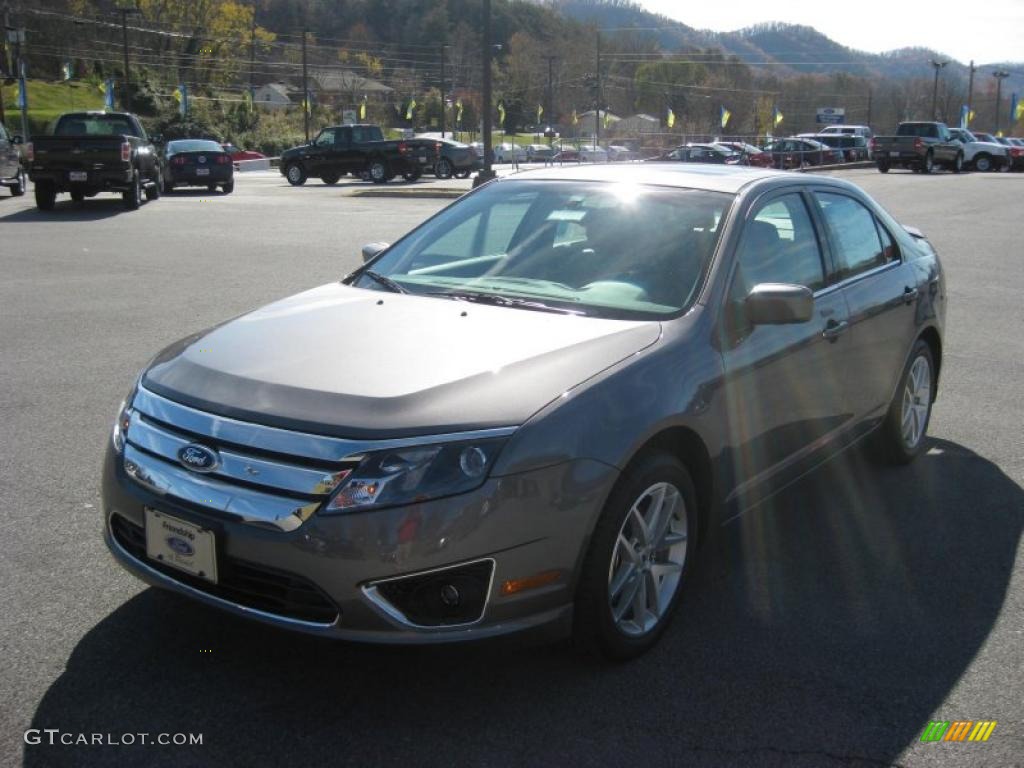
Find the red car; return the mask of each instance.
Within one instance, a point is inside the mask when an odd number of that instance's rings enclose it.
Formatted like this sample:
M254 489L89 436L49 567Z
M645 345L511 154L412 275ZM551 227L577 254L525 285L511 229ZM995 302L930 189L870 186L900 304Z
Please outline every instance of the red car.
M244 150L236 147L230 144L222 144L224 151L230 154L232 161L235 162L246 160L257 160L266 158L265 154L250 150Z
M753 145L742 142L715 142L720 146L728 148L742 155L741 164L757 167L772 167L773 164L772 155Z

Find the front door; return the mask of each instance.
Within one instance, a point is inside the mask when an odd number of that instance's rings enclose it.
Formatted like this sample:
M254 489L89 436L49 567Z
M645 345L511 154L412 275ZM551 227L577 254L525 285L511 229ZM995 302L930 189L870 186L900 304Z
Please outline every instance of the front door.
M747 498L746 490L792 466L836 435L851 418L845 396L846 356L849 346L847 306L841 291L828 289L820 234L809 212L807 198L799 191L777 193L756 203L748 214L736 254L723 313L721 344L725 374L724 388L730 455L727 496ZM814 312L810 321L795 324L754 326L746 319L743 304L752 287L762 283L800 284L815 292Z

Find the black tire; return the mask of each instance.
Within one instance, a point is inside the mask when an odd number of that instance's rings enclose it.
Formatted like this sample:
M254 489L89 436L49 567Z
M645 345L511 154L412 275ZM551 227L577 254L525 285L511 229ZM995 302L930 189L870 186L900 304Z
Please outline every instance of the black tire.
M162 177L162 194L166 195L170 194L173 190L173 183L166 178L167 177Z
M19 169L19 170L16 176L17 182L10 187L12 196L23 196L27 188L27 176L24 169Z
M994 167L991 156L985 153L981 153L976 155L973 161L974 170L981 172L988 172L992 171Z
M422 175L422 171L419 169L415 169L412 171L406 172L402 174L403 178L406 182L411 183L417 181Z
M162 192L163 182L162 173L158 170L156 177L153 179L151 184L145 188L145 196L148 201L154 201L159 199Z
M78 203L82 203L85 198L85 194L82 190L78 189L74 189L69 192L71 198L73 202Z
M922 452L926 443L927 432L935 392L936 372L932 350L926 342L920 339L915 344L903 371L897 389L884 420L873 436L874 447L878 458L887 463L900 465L909 463ZM903 426L904 416L904 401L908 391L908 381L918 359L923 359L928 365L928 396L920 434L916 442L911 444L905 439Z
M292 163L287 166L285 174L287 181L293 186L300 186L306 183L307 177L304 167L299 163Z
M34 193L36 205L39 210L48 211L53 210L56 199L56 191L52 182L46 181L37 181L34 187Z
M962 171L964 162L962 153L958 153L951 168L952 172L955 174L960 174Z
M625 660L642 654L655 644L667 627L684 591L688 573L696 551L698 508L695 487L687 468L672 455L661 451L647 451L635 458L615 485L596 524L582 568L575 601L573 633L574 646L586 653L598 653L614 660ZM618 626L613 618L610 591L611 571L614 566L620 532L624 529L634 503L643 498L646 490L659 483L667 483L678 490L685 509L685 547L679 579L661 617L641 634L630 634ZM639 578L647 578L641 569Z
M321 177L322 182L326 185L333 185L337 183L340 178L340 174L336 172L325 172Z
M217 192L217 185L215 184L208 184L207 187L208 192L213 193Z
M878 163L877 166L879 172L884 174L889 172L890 168L889 164L882 163Z
M469 170L462 170L460 171L456 171L453 175L457 178L462 179L469 178L471 171Z
M367 173L370 179L373 183L380 184L386 183L393 175L390 170L386 161L380 158L375 158L370 161L367 167Z
M222 185L222 190L223 194L231 194L234 190L234 181L232 181Z
M934 156L932 151L928 150L921 166L921 172L924 174L929 174L933 172L934 168Z
M454 170L451 161L448 159L443 157L437 161L435 168L435 176L439 179L448 179L452 177Z
M136 210L141 206L142 192L141 180L137 171L133 175L132 181L128 189L122 191L122 197L123 207L127 210Z

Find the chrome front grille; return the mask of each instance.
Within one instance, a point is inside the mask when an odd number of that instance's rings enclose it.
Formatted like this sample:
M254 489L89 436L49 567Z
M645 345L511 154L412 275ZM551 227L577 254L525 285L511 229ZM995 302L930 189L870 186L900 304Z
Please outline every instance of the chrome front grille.
M174 402L140 387L132 403L124 453L125 473L151 491L252 524L270 526L286 531L295 529L311 516L360 460L359 445L351 441L278 429L216 416ZM213 471L200 473L183 466L178 459L180 450L195 443L215 451L219 461Z

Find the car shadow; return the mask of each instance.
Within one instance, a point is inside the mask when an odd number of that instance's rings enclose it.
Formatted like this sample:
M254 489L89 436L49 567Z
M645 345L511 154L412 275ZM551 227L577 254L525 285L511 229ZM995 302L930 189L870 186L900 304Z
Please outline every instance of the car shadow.
M67 197L58 199L53 209L49 211L41 211L36 208L22 209L5 216L0 216L0 223L38 223L44 221L48 223L77 223L102 220L121 214L131 214L124 207L121 198L104 196L76 202ZM142 204L143 209L146 204L145 199Z
M705 546L677 618L654 651L631 663L612 665L578 657L565 647L506 642L419 648L366 647L295 636L220 613L157 589L146 589L86 633L37 707L31 726L77 733L203 733L202 747L95 747L25 746L25 766L91 765L267 765L634 764L625 756L642 754L644 764L809 766L890 763L913 743L978 652L1000 614L1020 540L1024 492L995 465L962 446L936 439L913 466L880 469L857 450L835 460L718 532ZM996 718L1001 713L949 711L947 719Z

